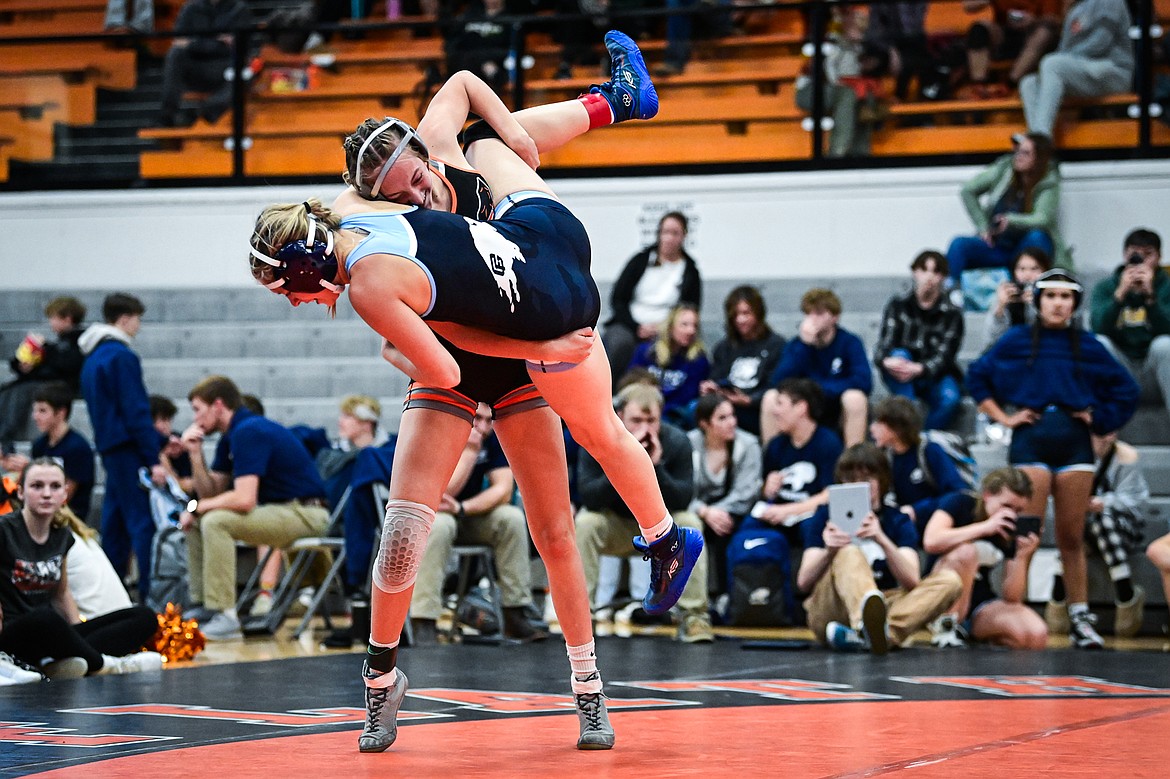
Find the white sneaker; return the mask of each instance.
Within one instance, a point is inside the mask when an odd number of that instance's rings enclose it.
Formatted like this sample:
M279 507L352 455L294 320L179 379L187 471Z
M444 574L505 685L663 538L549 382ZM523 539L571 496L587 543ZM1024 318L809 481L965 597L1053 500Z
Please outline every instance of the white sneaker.
M222 610L214 615L204 624L199 628L207 640L214 641L241 639L243 636L239 619L233 614Z
M272 595L267 592L261 592L254 598L249 611L250 616L255 617L267 616L271 612L272 604Z
M47 663L42 666L43 673L52 680L56 681L82 678L88 674L88 662L82 657L67 657L57 659Z
M946 613L940 616L929 624L931 635L931 645L937 648L966 648L965 632L955 614Z
M4 686L38 682L43 678L41 674L22 667L16 660L6 653L0 652L0 686Z
M156 652L144 651L124 656L113 658L107 658L101 673L118 675L142 672L156 672L161 670L164 662L163 656Z

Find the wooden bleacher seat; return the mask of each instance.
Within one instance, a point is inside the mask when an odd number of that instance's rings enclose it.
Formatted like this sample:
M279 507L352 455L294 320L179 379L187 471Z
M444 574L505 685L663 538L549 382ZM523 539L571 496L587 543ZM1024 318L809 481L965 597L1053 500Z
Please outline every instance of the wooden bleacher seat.
M7 45L0 48L0 76L61 75L72 81L89 81L100 86L116 89L133 89L136 83L136 54L132 51L109 48L104 43L84 41L52 44L31 44Z
M0 0L0 38L42 35L64 35L103 32L106 3L100 0Z

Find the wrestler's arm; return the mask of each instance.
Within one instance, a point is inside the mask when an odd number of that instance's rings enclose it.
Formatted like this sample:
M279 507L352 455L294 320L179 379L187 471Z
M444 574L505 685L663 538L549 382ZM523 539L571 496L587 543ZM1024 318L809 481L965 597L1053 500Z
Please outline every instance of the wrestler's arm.
M409 209L404 205L381 200L368 200L362 197L351 185L345 189L335 200L330 208L340 219L354 214L379 211L392 212L402 212Z
M513 359L526 359L532 361L580 363L589 355L595 339L593 328L582 328L566 334L556 339L544 341L531 341L514 339L476 328L448 322L433 321L428 324L441 336L464 350L493 357Z
M539 165L539 155L536 144L527 131L489 86L481 79L468 71L459 71L448 79L432 100L418 126L418 133L428 145L432 155L450 163L468 165L458 142L458 135L472 112L481 117L499 134L504 143L534 169Z
M352 267L349 291L351 303L361 318L383 338L394 344L409 368L408 375L420 382L435 387L454 387L460 382L460 370L454 358L442 345L417 311L418 307L429 304L429 284L413 264L392 262L390 255L369 255ZM417 299L425 295L425 303Z

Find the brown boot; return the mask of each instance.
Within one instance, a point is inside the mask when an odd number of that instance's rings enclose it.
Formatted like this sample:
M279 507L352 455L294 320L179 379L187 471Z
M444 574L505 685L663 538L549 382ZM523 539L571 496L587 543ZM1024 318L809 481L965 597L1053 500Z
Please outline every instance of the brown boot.
M503 608L504 622L504 635L508 638L518 640L525 643L539 641L548 638L548 634L534 627L527 616L525 607L507 607Z

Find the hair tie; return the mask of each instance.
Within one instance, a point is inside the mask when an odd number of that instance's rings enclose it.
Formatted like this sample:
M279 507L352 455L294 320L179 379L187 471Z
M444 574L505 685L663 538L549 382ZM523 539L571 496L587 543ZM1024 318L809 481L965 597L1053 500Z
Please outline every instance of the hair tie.
M311 205L308 201L303 201L303 205L307 215L312 216L313 212Z

